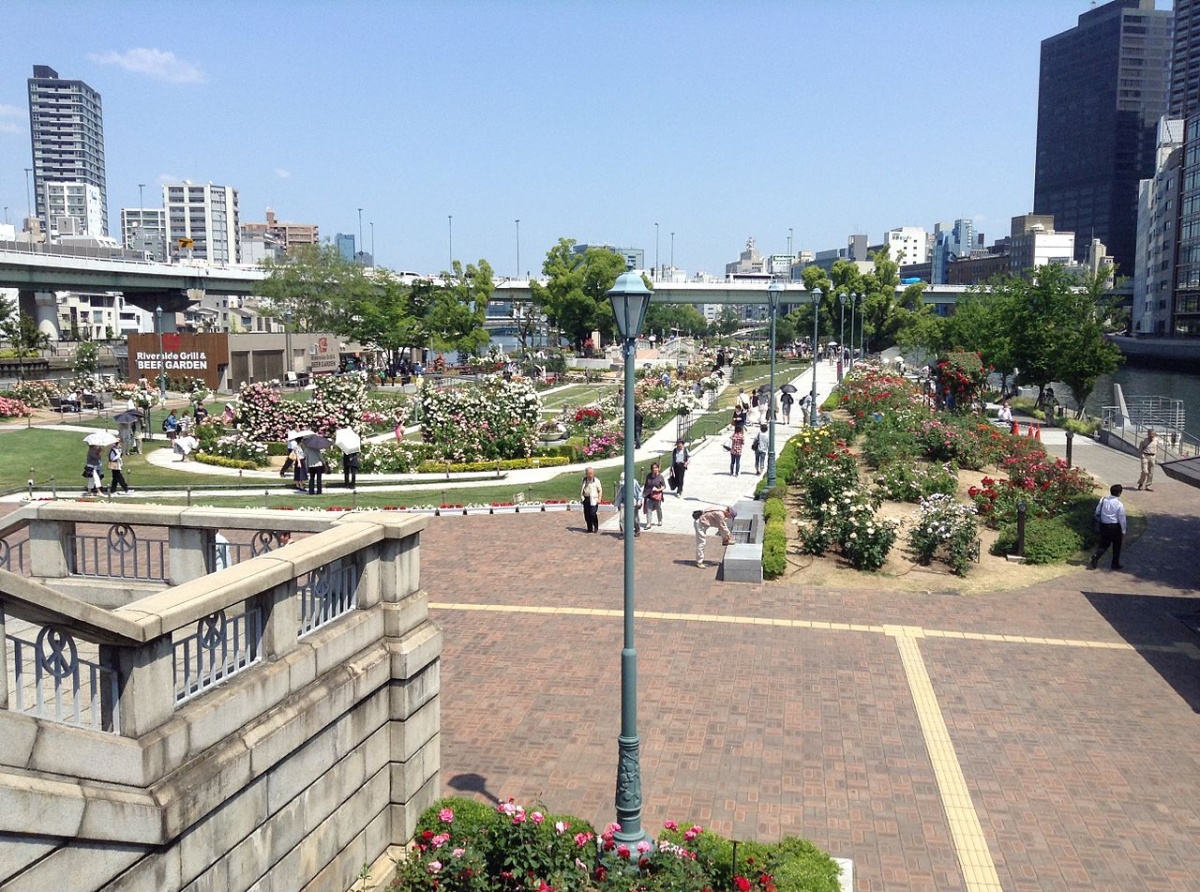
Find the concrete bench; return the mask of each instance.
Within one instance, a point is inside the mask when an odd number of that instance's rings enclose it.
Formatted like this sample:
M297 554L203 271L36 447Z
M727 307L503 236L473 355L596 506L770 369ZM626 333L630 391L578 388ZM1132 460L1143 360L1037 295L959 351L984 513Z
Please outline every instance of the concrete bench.
M734 544L726 547L721 567L723 581L761 583L763 579L762 558L764 525L763 512L764 503L754 500L741 500L734 506L737 516L731 525Z

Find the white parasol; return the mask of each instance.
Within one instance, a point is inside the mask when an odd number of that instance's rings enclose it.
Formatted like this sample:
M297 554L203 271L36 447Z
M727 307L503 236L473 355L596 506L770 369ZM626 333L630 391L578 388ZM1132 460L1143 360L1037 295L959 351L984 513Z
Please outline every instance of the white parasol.
M307 437L314 436L316 432L310 429L301 429L303 430L292 431L288 431L286 435L286 439L288 442L301 440Z
M120 442L120 438L111 431L104 430L95 432L84 438L84 442L91 446L97 446L101 447L113 445Z
M358 453L361 449L361 436L351 428L340 428L335 431L334 443L343 453L348 454Z

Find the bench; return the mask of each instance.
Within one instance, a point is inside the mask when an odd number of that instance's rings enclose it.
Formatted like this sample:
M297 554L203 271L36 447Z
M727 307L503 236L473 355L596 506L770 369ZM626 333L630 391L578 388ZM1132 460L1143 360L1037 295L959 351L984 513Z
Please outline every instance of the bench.
M755 500L741 500L734 506L737 516L730 525L734 543L726 547L721 566L722 570L721 576L723 581L761 583L763 579L762 559L764 526L763 509L765 503Z

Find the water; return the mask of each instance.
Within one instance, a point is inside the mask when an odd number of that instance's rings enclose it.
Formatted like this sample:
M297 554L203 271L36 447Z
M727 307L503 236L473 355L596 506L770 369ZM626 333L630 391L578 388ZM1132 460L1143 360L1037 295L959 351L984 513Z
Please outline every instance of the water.
M1103 407L1115 405L1114 383L1121 384L1126 398L1158 396L1182 401L1185 409L1185 432L1200 440L1200 374L1178 372L1134 366L1123 364L1115 374L1101 377L1085 405L1089 414L1099 417L1103 415ZM1069 408L1075 408L1066 385L1055 384L1054 388L1056 397Z

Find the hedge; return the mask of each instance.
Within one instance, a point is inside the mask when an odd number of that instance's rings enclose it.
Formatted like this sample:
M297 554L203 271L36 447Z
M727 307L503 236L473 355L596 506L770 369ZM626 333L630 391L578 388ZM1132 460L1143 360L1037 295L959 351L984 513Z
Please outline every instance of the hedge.
M764 506L763 567L764 578L777 578L783 575L787 567L786 554L786 507L781 499L773 497L767 500Z
M490 471L528 469L536 466L544 468L562 466L570 463L568 459L560 456L549 456L538 458L526 458L452 464L435 461L423 461L417 468L418 473L441 473L486 472Z

